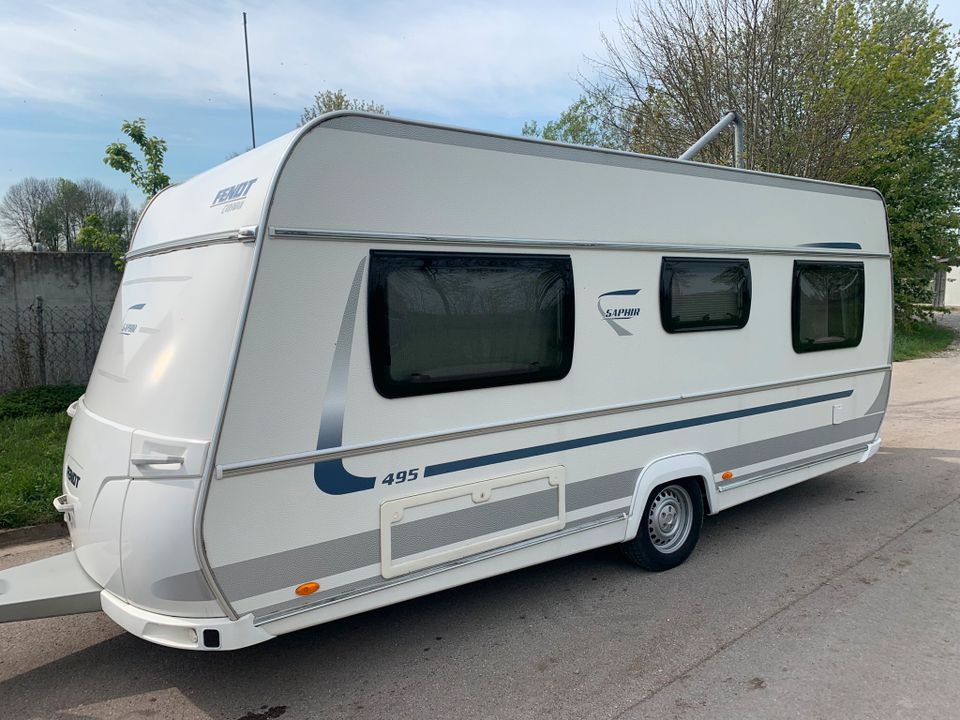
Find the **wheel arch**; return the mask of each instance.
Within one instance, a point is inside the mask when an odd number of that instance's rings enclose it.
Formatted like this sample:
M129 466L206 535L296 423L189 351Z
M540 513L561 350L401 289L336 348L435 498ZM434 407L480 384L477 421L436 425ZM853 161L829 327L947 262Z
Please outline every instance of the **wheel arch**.
M665 483L691 477L697 481L702 493L707 514L714 514L716 506L716 490L712 481L713 475L712 467L704 455L697 453L684 453L656 459L643 468L638 477L630 507L625 534L624 542L636 537L648 497L653 489Z

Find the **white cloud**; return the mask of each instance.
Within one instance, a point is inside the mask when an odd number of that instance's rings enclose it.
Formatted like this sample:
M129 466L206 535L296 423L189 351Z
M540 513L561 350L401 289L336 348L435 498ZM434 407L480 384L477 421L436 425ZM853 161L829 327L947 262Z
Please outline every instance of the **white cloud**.
M343 87L350 95L379 101L391 109L405 108L453 118L481 113L519 116L560 111L577 92L573 78L584 65L583 56L598 53L600 28L613 25L617 0L570 2L479 0L468 2L389 1L372 3L310 2L203 3L169 0L152 4L91 2L20 6L0 13L0 36L4 39L4 61L0 66L0 100L23 99L96 109L102 96L133 95L191 103L232 104L246 99L241 11L248 11L255 102L259 105L299 109L318 89Z

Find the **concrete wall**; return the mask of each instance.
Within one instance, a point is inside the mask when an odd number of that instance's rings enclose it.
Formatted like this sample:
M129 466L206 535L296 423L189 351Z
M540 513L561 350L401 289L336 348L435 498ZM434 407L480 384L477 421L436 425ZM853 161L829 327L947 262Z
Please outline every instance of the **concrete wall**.
M100 253L54 253L0 252L0 393L23 387L47 384L85 384L89 377L121 277L109 255Z
M119 285L121 274L116 268L109 253L58 253L0 252L0 309L24 310L34 304L38 296L42 297L45 305L72 308L85 307L96 308L111 307Z

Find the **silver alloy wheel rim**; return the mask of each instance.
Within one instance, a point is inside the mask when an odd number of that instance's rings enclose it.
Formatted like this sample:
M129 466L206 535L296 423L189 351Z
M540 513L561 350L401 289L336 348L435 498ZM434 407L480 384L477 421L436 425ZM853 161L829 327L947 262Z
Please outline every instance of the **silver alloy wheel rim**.
M686 489L678 485L670 485L660 490L651 503L647 518L647 531L654 548L663 553L671 553L683 544L689 536L693 519L693 503Z

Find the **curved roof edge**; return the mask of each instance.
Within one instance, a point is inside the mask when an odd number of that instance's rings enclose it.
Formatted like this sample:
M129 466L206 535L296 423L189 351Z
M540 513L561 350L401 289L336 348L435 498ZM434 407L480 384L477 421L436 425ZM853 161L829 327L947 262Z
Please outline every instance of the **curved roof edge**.
M202 237L223 237L231 234L236 235L240 228L254 226L259 222L263 208L269 197L269 190L291 145L301 133L301 129L297 129L203 172L180 184L169 186L151 198L139 220L129 252L132 255L157 246L167 246Z
M511 135L429 122L355 111L339 111L319 116L301 128L301 136L323 124L335 129L499 151L621 167L635 167L658 171L770 186L787 187L823 193L882 200L881 192L873 188L732 167L603 148L561 143L532 137Z
M262 225L283 166L303 137L322 126L332 129L578 162L655 171L883 201L883 197L876 189L602 148L565 144L535 138L468 129L442 124L347 110L324 114L284 135L210 169L180 184L168 187L150 199L135 231L130 253L134 254L158 245L169 245L200 237L220 237L235 233L241 228Z

